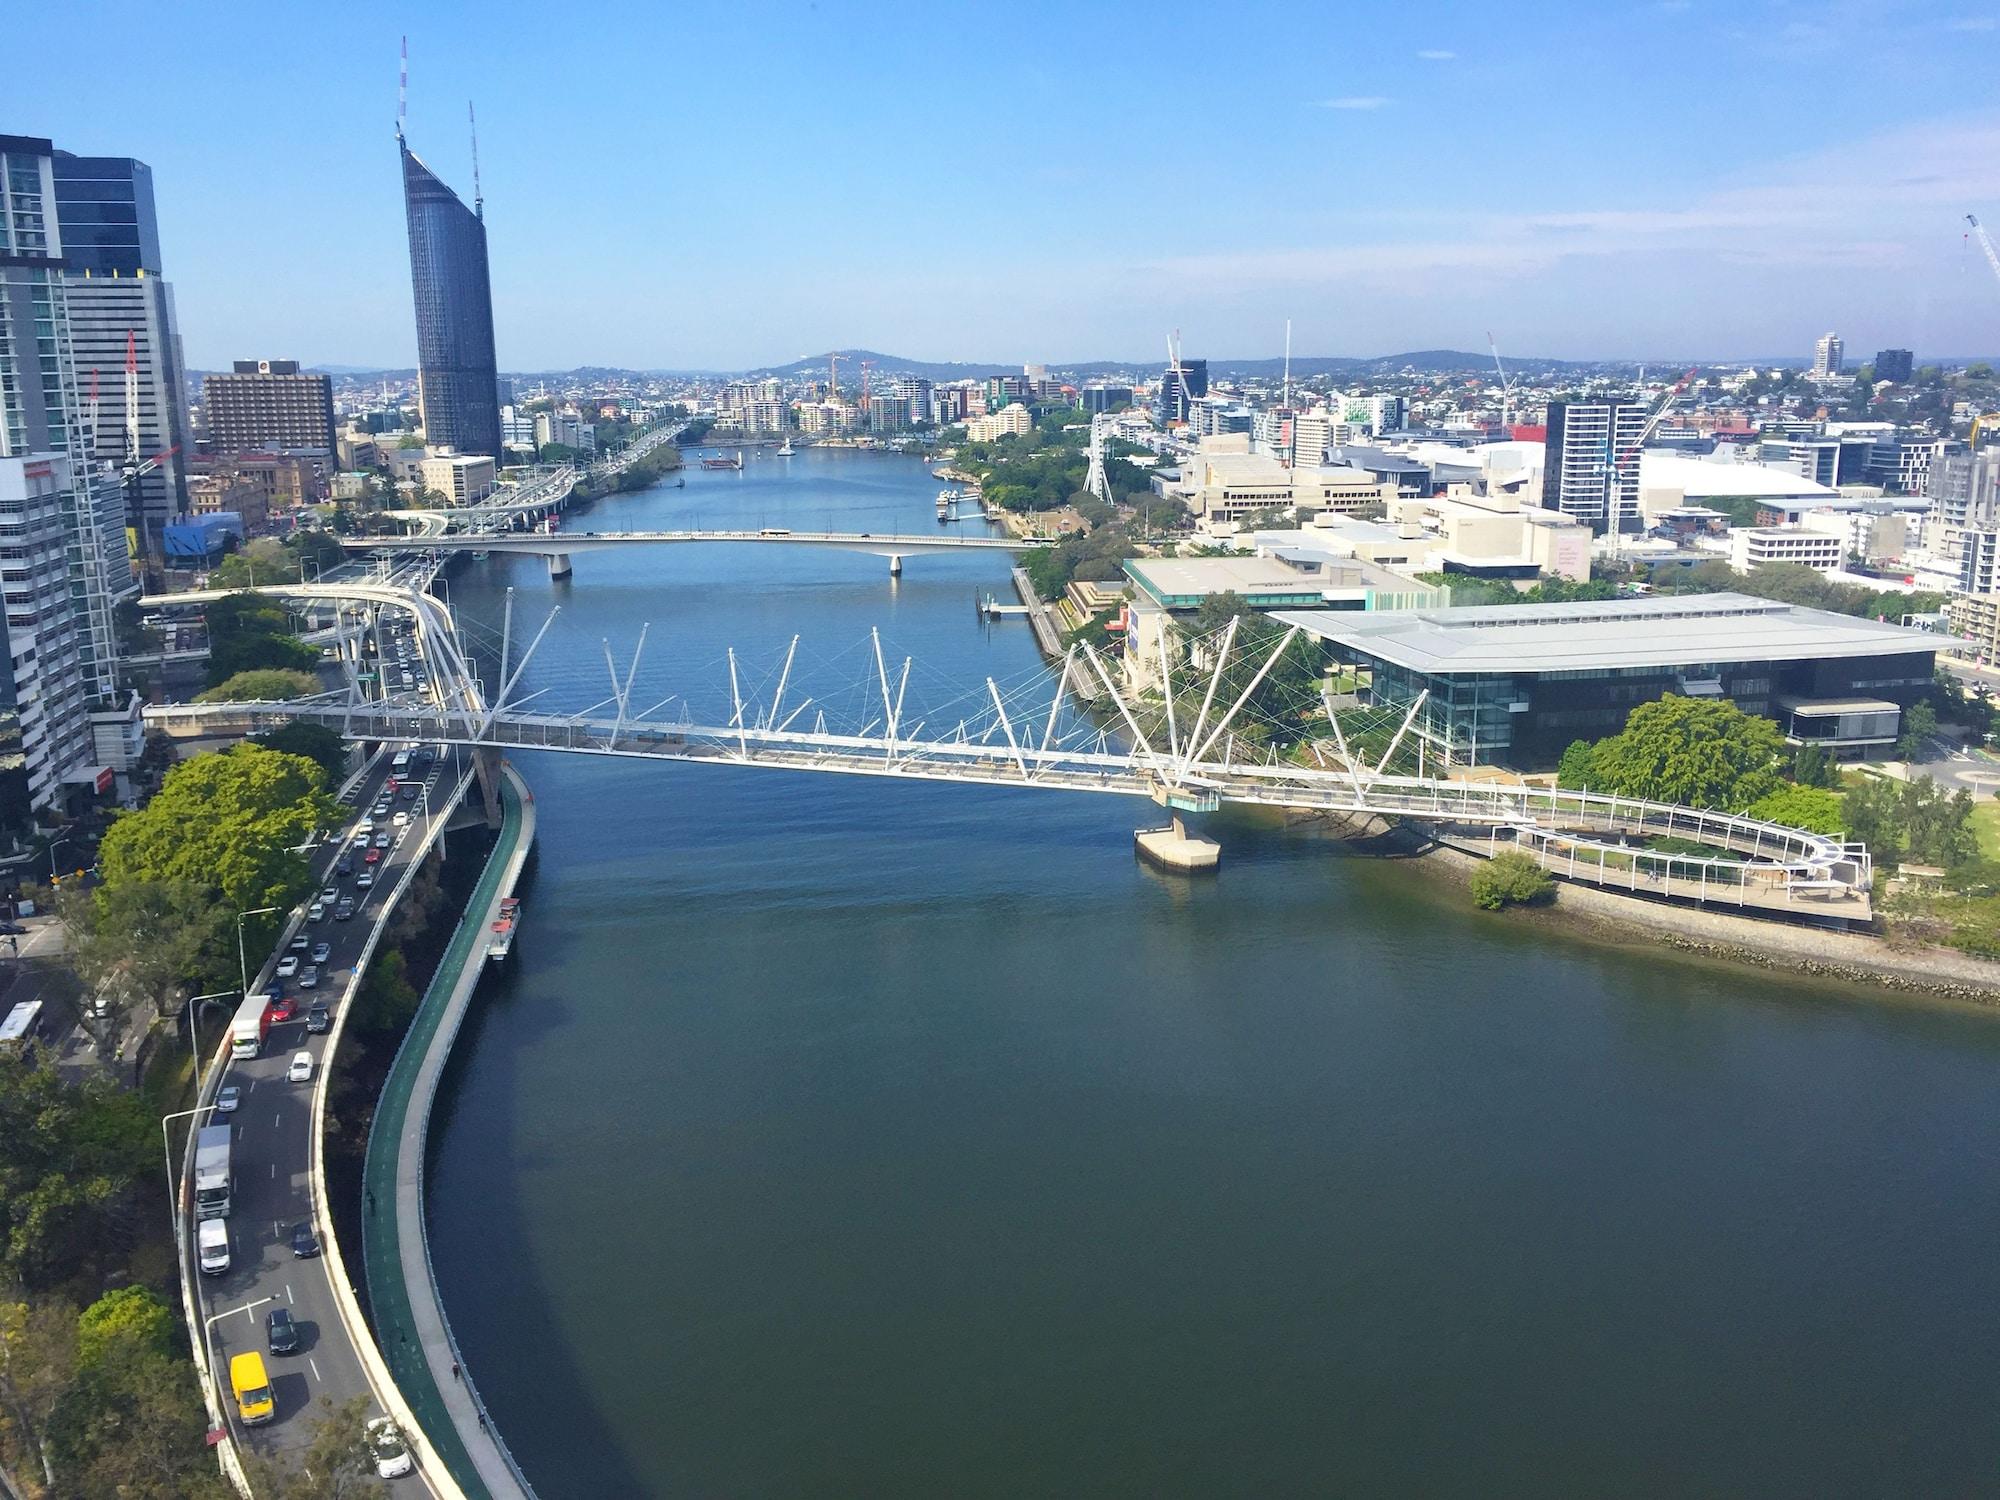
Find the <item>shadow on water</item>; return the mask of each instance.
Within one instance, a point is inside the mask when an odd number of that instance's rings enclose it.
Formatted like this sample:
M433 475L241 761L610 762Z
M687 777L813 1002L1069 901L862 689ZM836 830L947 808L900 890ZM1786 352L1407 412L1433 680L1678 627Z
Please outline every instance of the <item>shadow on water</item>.
M550 1315L557 1299L521 1231L530 1221L517 1190L521 1175L505 1144L518 1136L511 1107L529 1097L512 1074L517 1054L567 1024L561 1003L530 1010L520 1003L517 961L512 960L485 976L440 1080L428 1142L426 1211L434 1224L449 1220L453 1231L432 1236L434 1267L452 1330L492 1421L532 1484L544 1495L639 1495L647 1486L625 1461L622 1440L595 1404L580 1397L587 1384L562 1326ZM465 1280L444 1256L444 1247L476 1247L481 1286L507 1289L504 1304L453 1293ZM476 1103L460 1086L472 1058L483 1076ZM525 900L532 888L535 854L519 888ZM552 1428L565 1436L553 1449L539 1439ZM505 1037L495 1041L487 1029L500 1021ZM481 1142L469 1151L453 1139Z

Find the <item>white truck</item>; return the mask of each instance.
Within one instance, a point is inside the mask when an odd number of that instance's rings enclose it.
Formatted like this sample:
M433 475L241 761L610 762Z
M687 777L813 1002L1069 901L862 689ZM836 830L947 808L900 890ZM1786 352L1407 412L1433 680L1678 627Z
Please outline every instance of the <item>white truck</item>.
M193 1179L196 1219L203 1220L227 1217L231 1206L231 1131L227 1124L203 1126L197 1134Z

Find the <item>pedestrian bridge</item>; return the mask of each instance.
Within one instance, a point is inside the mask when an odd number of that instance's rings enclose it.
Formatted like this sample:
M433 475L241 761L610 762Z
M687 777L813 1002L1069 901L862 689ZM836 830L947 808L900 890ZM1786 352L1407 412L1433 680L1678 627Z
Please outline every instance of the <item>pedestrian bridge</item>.
M741 690L736 653L728 653L730 712L721 723L632 707L644 631L622 675L604 643L610 696L578 712L551 711L515 690L558 612L550 614L518 662L512 660L512 594L502 635L497 692L489 699L461 653L449 611L435 598L387 585L284 585L258 592L316 599L334 591L413 613L437 689L369 697L352 678L346 692L283 702L149 706L146 718L173 734L254 733L298 720L322 724L355 741L422 740L473 747L489 760L510 748L711 765L1142 797L1182 814L1210 812L1231 805L1420 825L1445 842L1490 853L1516 848L1561 878L1634 893L1816 921L1864 923L1871 915L1872 866L1864 846L1739 815L1552 787L1394 774L1385 770L1418 711L1414 705L1375 764L1355 755L1332 716L1309 764L1271 750L1241 754L1232 727L1295 633L1287 633L1238 693L1218 693L1231 666L1245 674L1250 663L1232 655L1234 624L1206 647L1214 663L1196 713L1154 715L1119 687L1119 670L1087 645L1071 646L1056 680L1005 693L992 678L957 703L951 717L920 721L905 705L911 662L892 672L876 638L868 691L880 695L858 723L834 724L808 697L787 708L796 637L766 702L754 702ZM149 598L148 608L204 602L212 593ZM1077 712L1082 697L1105 712Z

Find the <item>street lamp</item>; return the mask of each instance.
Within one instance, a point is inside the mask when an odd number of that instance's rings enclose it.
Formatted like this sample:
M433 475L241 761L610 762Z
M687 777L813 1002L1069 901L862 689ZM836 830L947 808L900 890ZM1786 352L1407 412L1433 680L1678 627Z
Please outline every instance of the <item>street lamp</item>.
M65 834L59 838L52 841L49 847L49 875L51 886L54 886L56 879L56 864L55 851L61 847L73 841L73 834Z
M191 997L187 1003L190 1026L191 1052L195 1062L198 1098L204 1071L203 1057L198 1040L198 1014L202 1007L242 993L226 991Z
M243 923L248 916L273 913L283 909L276 906L268 906L239 913L237 919L239 946L239 966L242 992L247 995L247 959L245 951Z
M214 1105L205 1105L168 1114L162 1117L163 1151L167 1174L171 1210L174 1224L178 1251L182 1263L183 1279L185 1280L185 1241L178 1181L173 1167L169 1126L172 1120L213 1113Z
M265 1303L275 1301L275 1296L266 1296L224 1310L205 1318L203 1322L203 1333L204 1345L212 1359L215 1353L213 1330L215 1324L225 1318L241 1313L250 1313Z

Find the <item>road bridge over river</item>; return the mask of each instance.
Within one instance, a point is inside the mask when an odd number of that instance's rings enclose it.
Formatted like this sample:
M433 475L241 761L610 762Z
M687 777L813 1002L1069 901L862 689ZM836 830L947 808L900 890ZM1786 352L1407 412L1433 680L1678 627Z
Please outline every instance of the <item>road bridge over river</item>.
M1053 544L1042 539L885 533L858 533L765 528L757 531L703 530L611 532L513 532L436 534L402 537L343 537L342 544L352 552L385 555L403 552L527 553L546 557L552 579L572 574L572 554L638 546L729 543L813 547L881 556L889 559L891 576L900 576L904 557L974 551L997 551L1015 555L1040 550Z

